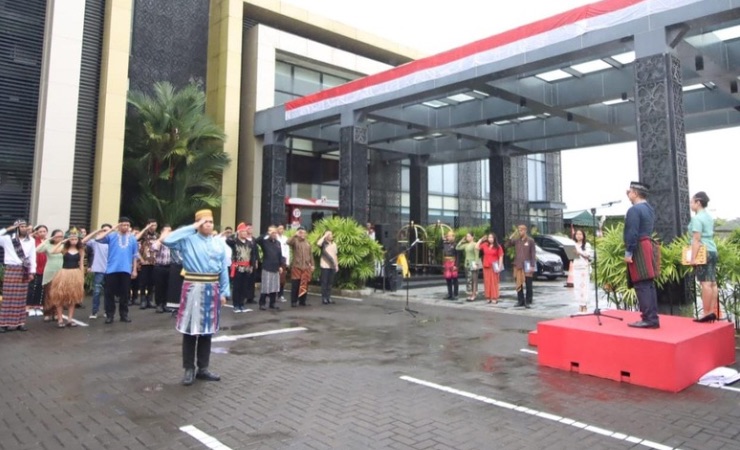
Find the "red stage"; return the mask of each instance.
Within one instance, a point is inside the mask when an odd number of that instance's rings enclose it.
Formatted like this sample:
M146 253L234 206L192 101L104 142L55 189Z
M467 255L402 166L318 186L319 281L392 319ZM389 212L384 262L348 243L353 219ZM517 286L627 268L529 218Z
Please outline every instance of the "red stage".
M695 323L690 318L660 315L661 328L657 329L642 329L627 327L628 323L640 320L640 313L617 310L609 310L602 313L623 318L623 321L602 317L600 327L595 316L573 317L540 322L536 331L530 333L529 343L538 347L538 360L541 365L673 392L678 392L696 383L702 375L717 367L735 364L734 326L726 321L711 323Z

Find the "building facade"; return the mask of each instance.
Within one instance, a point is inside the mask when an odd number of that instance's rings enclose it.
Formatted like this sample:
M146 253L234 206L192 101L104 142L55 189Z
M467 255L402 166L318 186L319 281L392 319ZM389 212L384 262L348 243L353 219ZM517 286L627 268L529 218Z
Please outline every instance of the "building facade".
M266 187L282 186L282 194L296 205L292 208L278 201L276 208L285 210L284 221L310 225L310 221L340 208L340 150L320 140L287 136L285 160L265 159L266 143L253 132L256 112L423 57L415 51L277 1L257 0L29 0L24 2L0 1L0 99L0 208L0 222L10 222L21 215L56 228L74 225L93 227L116 220L120 210L127 90L148 91L156 81L168 81L179 87L191 82L202 83L207 94L207 111L226 132L225 149L233 161L223 178L221 227L248 220L262 230L267 225L263 199ZM492 187L505 186L505 201L510 207L507 227L517 222L531 223L543 231L560 230L562 202L559 152L511 157L509 167L492 169L490 158L442 163L411 157L389 161L370 147L367 160L368 220L396 229L411 220L424 224L439 221L455 226L490 224L498 212L491 210ZM265 168L265 160L279 165Z

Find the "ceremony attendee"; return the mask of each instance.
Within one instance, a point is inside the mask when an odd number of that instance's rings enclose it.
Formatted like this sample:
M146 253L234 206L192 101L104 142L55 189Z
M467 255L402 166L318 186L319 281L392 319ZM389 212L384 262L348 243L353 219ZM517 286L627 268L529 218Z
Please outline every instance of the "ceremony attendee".
M0 230L0 246L4 251L4 259L5 269L2 290L3 301L0 305L0 333L12 330L27 331L26 322L27 315L26 310L26 303L29 282L36 276L36 261L35 242L30 236L32 229L24 219L17 219L12 226ZM6 233L16 230L10 237Z
M136 235L136 239L139 244L139 250L140 268L138 272L138 279L139 297L141 302L140 309L153 308L152 299L154 292L154 268L156 264L156 255L152 248L153 244L160 238L157 232L158 225L156 219L149 219L143 230Z
M308 285L313 275L314 265L314 261L309 242L306 239L306 231L304 227L299 227L295 235L288 239L287 243L290 247L292 256L291 267L291 281L292 285L291 294L291 306L311 306L307 303Z
M277 226L277 240L281 243L281 247L282 255L286 263L283 265L283 269L280 273L280 290L278 294L278 297L281 302L285 302L287 301L284 296L284 290L289 266L291 261L290 248L287 244L288 238L284 235L285 227L282 223Z
M626 193L632 205L626 213L624 232L625 252L624 261L628 264L629 279L636 292L642 320L628 324L630 327L659 329L659 321L657 305L657 293L654 279L658 276L659 267L654 257L655 247L651 237L654 230L655 214L653 207L647 202L649 187L646 183L632 182Z
M36 273L33 279L29 282L26 306L28 315L31 316L43 315L43 274L47 260L47 255L44 253L37 253L36 258ZM44 225L39 225L35 227L31 236L34 240L36 248L46 240L48 233L48 228Z
M52 251L57 244L62 241L64 235L62 230L57 229L52 231L50 237L36 247L37 258L41 255L46 256L46 262L42 278L43 302L43 308L44 322L50 322L54 320L55 310L49 303L48 298L48 293L51 282L59 270L61 270L63 263L63 258L61 254L53 254Z
M482 268L483 273L485 297L488 303L497 304L500 296L500 272L504 269L503 260L504 252L494 233L489 233L477 242L476 249L483 253Z
M480 264L478 256L479 252L474 237L471 233L466 233L466 234L456 247L456 250L464 252L465 257L466 279L466 286L467 296L466 301L471 302L475 300L477 296L478 272Z
M321 250L320 265L321 272L320 276L322 304L331 304L335 303L331 299L331 292L335 273L338 271L338 250L333 238L333 232L328 230L324 234L317 242L317 244Z
M170 267L171 263L171 252L169 248L161 242L171 233L172 229L168 224L164 224L160 236L152 245L151 249L155 255L155 262L153 275L154 283L154 295L156 307L156 313L164 313L166 310L166 306L169 296Z
M449 231L446 235L442 243L442 252L444 277L446 281L448 296L444 299L449 300L457 300L459 291L458 278L458 267L457 252L454 233L453 231Z
M176 328L183 336L182 351L184 374L182 384L187 386L192 385L195 379L207 381L220 381L220 376L209 371L209 365L212 337L219 329L220 311L230 294L229 275L230 260L228 259L225 245L212 237L213 225L213 213L209 210L200 210L195 215L195 223L178 229L170 233L163 241L166 246L180 252L185 273L180 299Z
M106 233L113 227L109 224L105 223L99 229L92 232L83 238L82 242L86 245L88 260L90 267L89 271L93 274L93 283L92 310L89 319L97 319L100 308L100 301L101 297L104 293L104 285L108 256L108 245L100 242L95 238L103 233Z
M269 308L275 310L279 310L275 303L279 289L279 280L285 261L282 255L281 245L277 238L277 228L273 226L269 226L266 236L261 236L256 240L262 251L260 264L261 270L261 277L259 307L260 310L266 310L265 304L269 296Z
M138 244L131 228L131 220L126 217L121 217L117 226L103 233L98 240L102 243L108 245L108 257L105 280L105 311L106 317L105 324L113 323L116 308L116 296L119 300L119 317L121 322L131 322L129 315L129 297L131 293L131 279L137 279Z
M245 301L250 304L254 303L255 291L255 279L256 275L254 270L257 262L257 245L252 235L252 225L241 222L237 227L236 236L229 237L226 241L227 245L231 248L231 257L230 280L232 291L232 301L234 313L241 313L245 312Z
M575 249L577 255L571 264L569 269L573 271L573 277L574 297L580 313L586 313L588 310L592 291L590 281L590 263L593 257L592 249L586 238L583 229L577 229L574 235L574 239L576 243Z
M717 247L713 239L714 231L714 220L706 210L710 198L703 190L695 194L691 200L691 209L695 214L689 225L689 230L691 241L691 264L694 268L696 278L701 287L702 308L703 316L695 321L700 322L713 322L720 317L718 297L718 288L716 280L716 268L718 261ZM696 257L701 246L705 246L706 254L706 264L696 264Z
M515 232L510 237L505 246L506 247L515 247L515 256L513 264L513 268L518 302L515 306L520 307L530 308L533 301L533 278L536 267L536 245L533 239L528 236L526 225L520 224ZM526 287L526 296L524 291Z
M65 328L63 309L68 308L68 317L66 326L77 327L74 317L75 307L84 297L84 262L85 246L80 239L77 229L72 228L65 234L64 239L53 248L52 254L62 254L62 267L53 278L49 288L48 299L49 305L55 309L59 328Z

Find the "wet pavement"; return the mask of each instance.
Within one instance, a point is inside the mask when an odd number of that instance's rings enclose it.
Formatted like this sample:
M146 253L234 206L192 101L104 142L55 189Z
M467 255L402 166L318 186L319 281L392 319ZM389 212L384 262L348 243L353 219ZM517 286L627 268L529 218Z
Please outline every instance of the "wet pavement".
M89 320L82 314L77 318L91 326L60 330L36 317L29 318L29 331L0 334L0 449L217 449L368 449L588 449L667 448L700 449L740 448L740 391L693 386L678 395L540 367L527 343L527 334L541 320L573 313L572 292L561 281L536 283L533 309L514 308L514 288L505 283L500 305L444 301L444 286L409 290L409 300L416 317L402 310L407 292L369 292L360 300L337 299L337 305L322 306L315 296L308 308L283 307L283 311L236 314L226 307L219 337L233 337L233 341L214 342L210 368L222 375L221 383L197 381L192 387L181 386L181 339L170 316L132 309L133 322L104 325L102 319ZM284 333L264 335L253 334L287 329Z

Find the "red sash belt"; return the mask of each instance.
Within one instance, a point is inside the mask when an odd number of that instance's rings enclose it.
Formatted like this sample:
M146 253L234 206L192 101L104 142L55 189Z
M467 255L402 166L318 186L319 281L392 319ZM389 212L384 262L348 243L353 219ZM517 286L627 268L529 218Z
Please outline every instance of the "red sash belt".
M240 267L250 267L251 263L248 261L234 261L236 262L232 262L230 274L230 277L234 278L237 268Z

